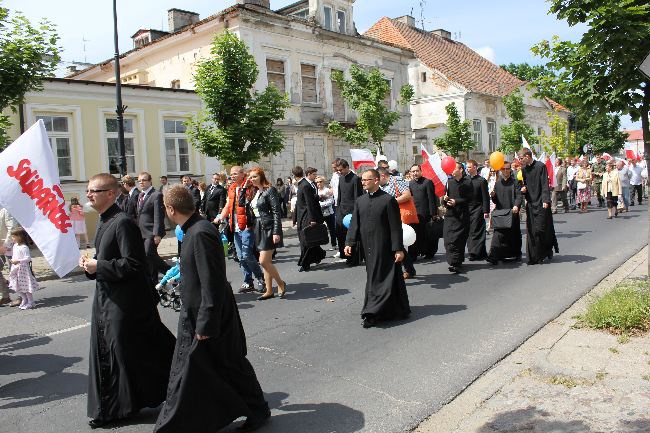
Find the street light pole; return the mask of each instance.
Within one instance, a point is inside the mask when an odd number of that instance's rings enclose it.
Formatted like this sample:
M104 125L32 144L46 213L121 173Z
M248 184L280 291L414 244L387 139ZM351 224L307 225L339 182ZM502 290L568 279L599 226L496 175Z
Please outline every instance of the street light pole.
M115 52L114 61L116 88L116 114L118 133L119 168L120 178L126 174L126 162L124 136L123 114L126 108L122 103L121 86L121 79L118 41L117 12L116 0L113 0L114 39Z

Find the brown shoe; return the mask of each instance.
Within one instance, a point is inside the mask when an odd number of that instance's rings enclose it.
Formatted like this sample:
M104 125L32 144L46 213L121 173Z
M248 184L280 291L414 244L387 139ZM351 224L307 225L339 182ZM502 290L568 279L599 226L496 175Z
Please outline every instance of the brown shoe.
M11 303L11 299L8 297L4 298L1 298L0 301L0 306L3 306Z
M21 299L17 299L13 301L8 305L11 307L16 307L21 305L22 301Z

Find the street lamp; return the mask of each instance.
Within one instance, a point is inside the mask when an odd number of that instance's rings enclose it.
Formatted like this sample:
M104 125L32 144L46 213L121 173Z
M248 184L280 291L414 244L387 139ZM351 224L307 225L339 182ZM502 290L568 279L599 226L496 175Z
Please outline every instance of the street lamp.
M116 116L118 132L119 170L120 174L120 178L126 174L126 162L124 138L123 114L127 106L122 105L120 66L118 40L117 15L117 11L116 0L113 0L114 39L115 53L114 57L115 65L116 97Z

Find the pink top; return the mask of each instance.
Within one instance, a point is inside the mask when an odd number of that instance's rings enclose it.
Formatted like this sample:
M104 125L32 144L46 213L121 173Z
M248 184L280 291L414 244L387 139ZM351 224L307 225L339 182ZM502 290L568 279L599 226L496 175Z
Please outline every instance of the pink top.
M76 221L81 221L85 220L83 209L84 208L80 205L73 205L70 209L70 216L71 220Z

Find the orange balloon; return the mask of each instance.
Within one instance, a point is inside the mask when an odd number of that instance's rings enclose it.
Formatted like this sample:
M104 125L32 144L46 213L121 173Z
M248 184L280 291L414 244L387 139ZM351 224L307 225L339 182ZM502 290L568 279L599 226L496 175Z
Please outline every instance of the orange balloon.
M489 160L491 168L495 170L499 170L503 167L505 159L505 157L503 153L498 151L495 151L490 155Z

